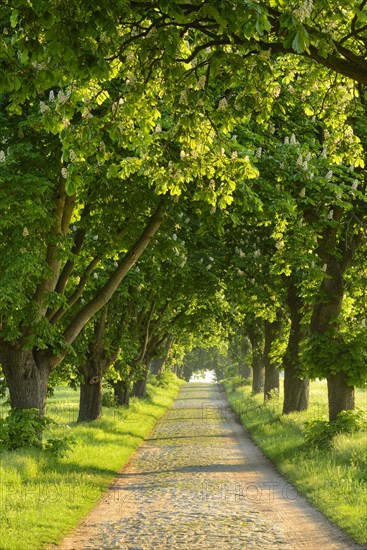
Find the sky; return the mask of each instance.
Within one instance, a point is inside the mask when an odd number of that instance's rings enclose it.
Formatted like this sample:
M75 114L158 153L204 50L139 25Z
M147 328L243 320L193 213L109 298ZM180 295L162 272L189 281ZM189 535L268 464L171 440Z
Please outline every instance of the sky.
M195 374L191 377L190 382L213 382L214 380L214 371L205 371L205 376L203 377L202 375L196 374Z

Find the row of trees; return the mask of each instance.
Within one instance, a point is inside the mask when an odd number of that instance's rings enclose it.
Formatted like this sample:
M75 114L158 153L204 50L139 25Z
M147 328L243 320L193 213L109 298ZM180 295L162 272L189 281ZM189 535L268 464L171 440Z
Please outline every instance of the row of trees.
M216 330L224 334L239 329L251 340L255 392L262 385L262 360L265 348L266 396L274 389L278 365L285 366L285 412L306 406L307 376L327 377L332 420L340 410L353 407L353 386L366 383L364 238L366 230L365 170L366 140L366 27L365 2L301 2L290 5L282 1L246 2L167 1L163 2L38 2L36 7L22 0L5 2L0 9L1 40L0 229L0 362L8 385L12 407L44 410L50 377L77 371L82 382L80 419L98 417L102 376L109 376L123 402L134 379L137 393L143 393L148 365L176 353L177 357Z

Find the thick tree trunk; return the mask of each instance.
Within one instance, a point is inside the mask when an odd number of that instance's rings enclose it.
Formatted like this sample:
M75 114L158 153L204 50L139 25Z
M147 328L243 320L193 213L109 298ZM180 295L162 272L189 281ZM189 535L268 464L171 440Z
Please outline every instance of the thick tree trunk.
M264 356L265 377L264 382L264 400L271 398L273 392L275 391L279 393L279 371L274 362L270 357L272 345L275 339L278 335L281 328L281 321L277 319L273 322L265 321L265 333Z
M160 376L164 362L164 358L153 358L150 363L150 372L154 375Z
M321 286L320 299L315 305L313 309L311 321L311 333L320 335L327 334L330 329L337 328L337 322L340 314L344 293L344 274L352 257L351 252L344 263L340 262L335 253L331 253L328 259L327 270L328 277L323 282ZM335 420L337 414L343 410L353 410L355 407L354 392L354 388L347 385L347 377L345 371L341 371L335 374L329 374L326 369L326 376L328 384L329 416L330 421Z
M146 395L147 375L145 377L138 380L134 382L133 387L133 396L141 398L146 396Z
M78 422L95 420L101 417L102 411L102 378L97 376L87 379L80 387L80 400Z
M303 411L308 409L309 399L309 389L310 385L308 379L300 379L296 367L291 363L284 367L284 391L283 414L288 414L292 412Z
M31 408L38 409L42 415L45 409L47 394L48 381L50 372L50 367L47 361L40 358L31 350L24 350L8 345L3 345L0 351L0 360L9 390L11 407L22 409Z
M114 383L113 387L114 391L114 396L117 404L122 406L129 407L130 399L130 382L128 381L119 381Z
M334 421L339 413L345 410L355 410L355 396L354 387L347 384L347 380L346 373L340 372L333 375L329 375L327 378L328 392L329 420Z
M284 376L284 391L283 414L287 414L293 412L307 410L309 402L309 382L308 378L300 379L299 366L300 360L299 355L300 345L303 337L301 324L302 318L302 300L299 295L295 284L291 282L288 288L288 294L287 298L290 314L291 324L289 338L286 351L283 358Z

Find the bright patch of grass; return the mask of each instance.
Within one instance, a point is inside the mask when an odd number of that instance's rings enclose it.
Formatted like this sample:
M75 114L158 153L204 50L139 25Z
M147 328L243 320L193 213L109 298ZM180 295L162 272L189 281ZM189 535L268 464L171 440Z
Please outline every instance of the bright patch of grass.
M367 525L366 521L367 499L367 435L364 431L351 434L340 434L334 437L328 451L311 448L305 442L306 427L305 422L311 420L327 418L327 393L326 382L311 382L311 403L308 411L281 416L282 394L263 405L263 395L252 396L250 386L243 386L233 390L230 383L225 383L228 398L232 406L259 446L278 468L312 504L343 529L359 544L367 544ZM367 414L367 392L363 390L356 390L356 406Z
M142 400L133 399L131 409L105 408L103 412L103 418L92 423L77 424L72 421L76 419L78 403L78 393L65 387L55 392L55 396L49 400L47 414L58 422L69 423L70 427L57 428L55 436L71 430L78 442L73 452L67 457L60 459L52 458L35 449L0 453L0 549L5 550L39 549L50 543L57 542L76 525L78 521L92 509L113 479L127 462L131 455L149 433L157 421L172 403L178 392L181 382L177 379L171 382L167 388L149 387L149 398Z

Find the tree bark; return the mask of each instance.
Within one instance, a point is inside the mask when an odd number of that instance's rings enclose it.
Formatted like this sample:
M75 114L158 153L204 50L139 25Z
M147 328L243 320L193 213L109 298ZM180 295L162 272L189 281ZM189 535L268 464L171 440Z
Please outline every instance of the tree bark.
M102 376L90 376L80 385L80 398L79 413L77 421L79 422L86 421L92 421L101 417L102 411Z
M147 375L146 373L145 377L143 377L135 381L133 385L133 394L135 397L142 398L146 396Z
M294 282L290 281L288 284L287 300L289 308L291 324L289 338L286 351L283 358L284 376L284 391L283 414L287 414L293 412L307 410L309 402L309 382L308 378L300 379L299 366L300 360L299 356L300 346L303 337L301 324L302 318L302 300L298 293L297 288Z
M11 346L6 344L1 346L0 353L0 360L9 390L11 407L21 409L32 408L37 409L44 415L47 395L48 380L50 372L50 369L47 361L43 361L41 357L37 357L31 350L24 350L20 344L19 347Z
M115 399L117 404L121 406L129 407L130 399L130 381L124 381L120 380L122 381L118 381L113 384L114 394Z
M273 390L279 393L279 371L276 365L270 356L273 343L281 329L281 320L279 318L273 322L266 321L265 326L264 363L265 370L264 387L264 400L271 398Z
M249 330L248 333L252 348L252 371L253 375L252 380L252 391L254 394L262 392L264 387L264 374L263 351L263 337L262 330L258 327Z
M363 232L360 232L350 239L338 237L339 228L326 228L318 247L318 254L321 259L326 262L327 267L326 271L327 277L322 282L318 300L313 309L311 320L311 334L325 335L330 330L338 328L338 321L344 296L344 276L351 263L355 253L362 241ZM341 410L351 410L355 409L354 394L354 388L347 383L347 374L344 370L332 375L327 368L325 373L328 384L329 414L329 420L333 421ZM341 215L342 209L335 209L334 218L338 221ZM349 226L346 230L346 236L349 230Z
M333 375L329 375L327 378L328 392L328 396L329 418L330 422L334 421L339 413L345 410L355 410L355 394L354 387L347 384L346 374L344 372L340 372Z
M93 421L100 417L102 413L102 379L108 368L117 357L118 350L110 356L107 356L104 347L104 337L108 314L107 306L106 305L101 314L94 322L94 331L88 346L87 360L78 368L83 376L83 380L80 390L80 402L78 422L85 421Z
M153 358L150 363L150 370L151 374L158 376L161 374L162 369L164 362L164 358Z

